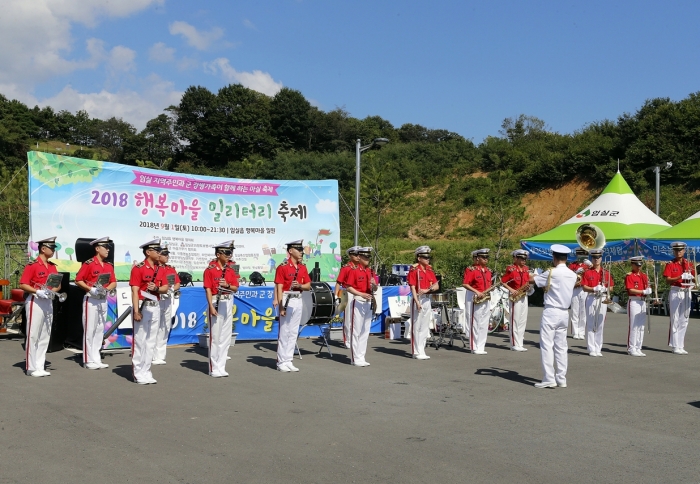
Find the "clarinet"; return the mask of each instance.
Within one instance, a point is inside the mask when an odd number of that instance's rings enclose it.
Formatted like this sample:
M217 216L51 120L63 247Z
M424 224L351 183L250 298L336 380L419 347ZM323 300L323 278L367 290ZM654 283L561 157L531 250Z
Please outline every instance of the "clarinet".
M217 296L216 301L214 307L216 312L218 313L218 310L221 293L221 287L220 285L217 289ZM225 282L225 277L226 271L228 267L228 261L224 266L220 280L223 279Z
M295 273L293 277L293 281L291 282L295 282L297 279L298 274L300 265L300 263L298 263L296 267L296 269ZM285 314L291 297L291 293L290 295L289 293L285 301L284 308L285 312ZM291 285L290 288L291 290Z

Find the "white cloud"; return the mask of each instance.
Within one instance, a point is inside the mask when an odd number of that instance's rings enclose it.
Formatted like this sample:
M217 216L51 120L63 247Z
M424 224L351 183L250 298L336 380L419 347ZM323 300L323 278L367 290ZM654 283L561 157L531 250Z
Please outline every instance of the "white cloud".
M223 37L224 33L223 28L215 27L207 31L200 31L188 23L183 21L177 21L170 24L169 29L170 34L175 35L180 35L185 38L185 39L189 45L199 50L205 50L209 48L211 44Z
M111 117L121 118L125 121L130 123L140 130L144 128L147 122L162 113L164 109L173 104L178 104L183 93L175 90L172 83L164 80L155 75L151 75L142 82L145 88L141 93L131 90L122 90L115 92L103 91L91 93L80 93L69 85L55 96L36 102L41 106L51 106L54 110L59 111L64 109L73 112L84 109L92 117L107 119Z
M71 33L72 24L77 22L93 27L100 17L124 17L153 5L162 5L165 0L121 0L117 1L95 0L3 0L0 18L0 43L3 47L0 51L0 83L23 85L29 82L38 83L59 75L64 75L76 70L96 67L96 58L89 49L97 44L88 42L88 53L91 57L85 60L74 60L67 57L73 51L74 43Z
M240 72L231 66L229 60L225 58L218 58L213 61L204 64L205 71L215 75L221 75L227 82L234 83L239 83L246 87L273 97L283 86L283 84L274 80L270 74L256 69L252 72Z
M149 59L158 62L172 62L174 59L175 49L166 46L166 44L162 42L158 42L152 46L149 50Z
M247 28L251 29L252 30L257 30L257 27L248 19L244 19L243 21L243 25Z
M110 69L114 72L126 72L135 70L135 64L134 60L136 56L136 52L134 50L121 46L116 46L110 51L109 64Z
M337 208L337 203L329 199L323 199L318 201L315 205L315 207L318 213L323 213L336 214L338 209Z

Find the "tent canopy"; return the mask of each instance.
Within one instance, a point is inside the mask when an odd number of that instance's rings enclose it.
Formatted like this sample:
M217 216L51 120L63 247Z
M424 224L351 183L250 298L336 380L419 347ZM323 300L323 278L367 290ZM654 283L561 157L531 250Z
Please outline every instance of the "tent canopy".
M673 253L670 246L671 242L680 241L685 242L689 248L685 257L692 257L692 251L695 251L696 257L700 256L700 212L697 212L682 222L673 227L662 230L649 237L641 238L638 242L639 250L647 257L656 260L673 260Z
M602 230L606 238L605 253L615 260L623 260L635 254L635 239L648 237L671 226L645 206L635 195L619 171L618 171L597 199L584 209L558 227L533 237L521 241L521 245L530 252L533 259L548 259L552 256L548 246L554 243L561 243L573 248L578 247L576 240L576 231L581 224L592 223Z

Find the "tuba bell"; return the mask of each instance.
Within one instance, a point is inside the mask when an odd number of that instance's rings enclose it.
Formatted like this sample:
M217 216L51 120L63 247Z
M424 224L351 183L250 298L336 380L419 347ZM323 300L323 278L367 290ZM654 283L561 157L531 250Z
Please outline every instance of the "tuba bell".
M602 230L598 227L592 224L581 224L576 231L576 239L579 246L588 251L594 249L600 249L605 246L606 240Z

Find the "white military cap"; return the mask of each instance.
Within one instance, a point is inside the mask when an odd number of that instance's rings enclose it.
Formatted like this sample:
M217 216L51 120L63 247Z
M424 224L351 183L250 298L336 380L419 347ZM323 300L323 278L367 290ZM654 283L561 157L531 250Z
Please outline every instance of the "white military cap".
M357 252L359 256L360 255L363 255L368 257L370 256L373 249L371 248L373 247L359 247Z
M475 250L471 252L471 255L473 258L477 257L478 250Z
M43 245L53 248L55 248L56 244L55 243L57 236L52 236L54 237L50 237L37 241L36 242L39 247Z
M357 254L357 252L362 248L359 246L352 246L346 250L346 254L348 255L353 254Z
M601 249L592 249L589 251L589 255L592 256L602 256L603 252L603 250Z
M105 246L112 242L108 235L105 237L99 238L94 240L90 242L90 245L95 246Z
M641 266L643 263L643 256L634 256L629 259L630 263Z
M529 252L527 250L521 249L516 249L510 254L514 257L522 257L526 258L529 256Z
M488 258L489 257L490 249L488 248L477 249L476 254L477 256L482 257Z
M160 245L161 242L159 238L157 238L141 245L140 248L143 249L151 249L155 250L160 251L161 248Z
M303 251L303 239L293 241L289 242L286 243L287 249L291 249L292 248L296 249L300 251Z
M234 240L229 240L220 243L214 246L213 247L213 248L218 249L228 249L232 250L235 248L234 245Z
M431 252L431 248L429 246L425 245L417 248L414 252L416 256L429 256Z
M580 247L575 249L575 254L579 256L583 256L588 255L588 251L585 249Z
M165 256L169 256L170 251L167 245L167 243L164 243L161 249L160 254L160 255Z
M571 253L571 249L568 247L564 245L560 244L553 244L551 247L551 251L554 253L558 254L567 255Z
M674 249L685 249L687 246L687 244L683 242L678 241L670 244L671 248Z

